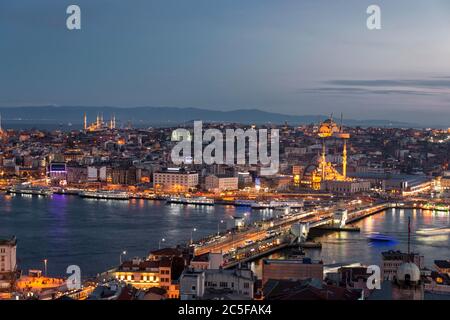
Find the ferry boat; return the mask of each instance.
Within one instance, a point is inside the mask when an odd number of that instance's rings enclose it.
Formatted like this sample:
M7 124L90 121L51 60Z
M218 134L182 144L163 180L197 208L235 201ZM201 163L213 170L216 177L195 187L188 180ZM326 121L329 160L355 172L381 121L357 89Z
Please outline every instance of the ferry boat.
M202 205L214 205L214 199L209 198L205 197L169 197L171 198L167 199L167 203L185 204Z
M450 210L450 206L442 204L437 204L434 208L435 211L443 212L447 212L447 214Z
M255 201L251 200L235 200L234 203L235 206L240 206L251 207L254 203L255 205Z
M100 191L81 191L79 194L80 197L87 198L103 199L114 200L128 200L130 199L130 195L126 192L116 191L104 191L98 190Z
M34 195L45 196L50 196L53 194L52 190L44 187L24 186L15 186L17 187L12 187L7 190L7 193L14 194Z
M417 230L416 233L420 235L427 236L446 235L450 234L450 228L446 227L441 227L437 228L425 228Z
M255 203L251 205L252 209L268 209L287 208L285 207L292 208L300 208L304 207L302 202L292 201L271 201L269 202L261 201Z

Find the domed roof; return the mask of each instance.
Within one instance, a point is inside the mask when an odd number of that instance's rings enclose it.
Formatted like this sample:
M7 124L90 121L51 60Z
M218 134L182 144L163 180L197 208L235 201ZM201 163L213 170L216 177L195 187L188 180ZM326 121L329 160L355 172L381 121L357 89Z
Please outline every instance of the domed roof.
M408 263L404 263L398 268L397 273L397 280L399 281L403 281L403 282L407 280L410 282L416 282L420 281L420 271L417 265L413 263L409 262Z
M339 132L339 128L335 122L330 118L331 119L327 119L321 123L321 124L318 131L320 137L328 137L334 134L335 133Z

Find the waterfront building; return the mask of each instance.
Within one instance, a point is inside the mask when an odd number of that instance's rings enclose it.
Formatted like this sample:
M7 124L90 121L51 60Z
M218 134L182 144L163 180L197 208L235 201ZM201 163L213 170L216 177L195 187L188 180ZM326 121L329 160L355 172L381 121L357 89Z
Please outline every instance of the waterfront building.
M238 177L232 177L224 175L210 175L205 178L205 190L212 192L221 193L219 192L237 190L238 188Z
M432 179L428 177L424 176L400 175L399 176L393 177L386 179L385 184L386 191L391 193L398 194L405 196L411 196L419 194L430 190L432 186Z
M122 166L118 167L114 167L110 169L111 184L123 185L127 185L134 186L138 183L140 183L141 177L141 169L137 168L134 166ZM102 175L106 173L106 169L103 174L101 168L98 173L97 178L102 181L103 177Z
M239 189L244 189L242 188L248 187L252 184L253 180L253 179L250 173L248 172L238 172L238 185Z
M107 178L107 170L106 166L88 166L87 169L87 178L89 182L106 182Z
M194 171L189 171L184 169L178 168L169 168L163 171L155 172L153 175L153 185L155 189L169 190L174 191L188 191L196 188L199 182L199 174Z
M59 182L60 181L66 181L67 179L67 170L66 163L62 162L51 162L49 166L49 178L53 181Z
M299 259L264 259L262 265L262 281L263 287L270 279L283 280L303 280L311 278L323 280L323 261L314 261L309 258L304 257Z
M450 176L445 176L441 178L440 181L441 188L444 190L450 190Z
M325 181L322 185L324 190L330 192L340 194L351 194L370 191L371 184L370 181L364 180L338 181L340 180L331 180Z
M201 270L197 271L191 268L186 269L182 274L180 278L180 300L222 299L227 296L233 296L233 299L240 300L250 300L254 298L254 287L256 278L251 270L246 267L240 267L234 270L214 269Z
M67 166L67 182L69 185L78 184L83 184L87 182L88 180L88 171L87 167L78 165L73 163L72 163Z

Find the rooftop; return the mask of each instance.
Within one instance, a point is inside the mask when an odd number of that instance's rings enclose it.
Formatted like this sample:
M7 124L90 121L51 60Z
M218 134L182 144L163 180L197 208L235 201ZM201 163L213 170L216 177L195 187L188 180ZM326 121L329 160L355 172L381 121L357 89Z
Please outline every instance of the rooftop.
M446 269L450 269L450 262L445 260L435 260L434 263L438 268Z
M0 245L4 246L8 245L6 246L15 246L17 244L17 240L15 236L12 237L8 239L4 238L0 238Z

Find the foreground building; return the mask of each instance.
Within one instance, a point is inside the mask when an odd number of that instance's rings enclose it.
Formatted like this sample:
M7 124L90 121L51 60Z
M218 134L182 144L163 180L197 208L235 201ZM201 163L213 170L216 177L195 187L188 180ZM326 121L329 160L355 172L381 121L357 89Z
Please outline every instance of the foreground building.
M17 242L16 238L14 237L8 239L0 239L0 291L9 290L12 286L16 278L17 264L16 254Z
M246 267L233 270L216 269L200 270L196 270L189 268L184 271L180 278L180 300L223 299L250 300L254 299L254 287L256 278L251 270Z
M262 265L262 284L265 285L270 279L281 280L303 280L312 278L322 280L323 278L323 261L314 261L309 258L302 258L300 259L288 259L284 260L270 259L264 259Z

